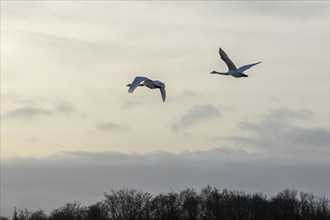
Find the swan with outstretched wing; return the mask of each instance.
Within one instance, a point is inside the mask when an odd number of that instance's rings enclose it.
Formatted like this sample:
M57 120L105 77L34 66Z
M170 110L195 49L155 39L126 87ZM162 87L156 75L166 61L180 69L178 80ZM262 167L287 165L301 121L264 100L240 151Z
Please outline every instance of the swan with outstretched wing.
M165 102L166 96L165 84L162 82L158 80L152 80L146 77L140 76L135 77L135 78L132 83L127 85L129 88L128 92L131 93L139 86L143 86L147 87L151 89L160 89L160 91L163 102Z
M248 75L244 74L244 72L253 66L258 64L262 62L251 63L253 64L248 64L238 68L235 65L224 51L220 48L219 49L219 53L221 58L226 64L228 68L228 70L229 71L225 72L212 71L211 74L232 75L231 76L238 78L241 77L248 77Z

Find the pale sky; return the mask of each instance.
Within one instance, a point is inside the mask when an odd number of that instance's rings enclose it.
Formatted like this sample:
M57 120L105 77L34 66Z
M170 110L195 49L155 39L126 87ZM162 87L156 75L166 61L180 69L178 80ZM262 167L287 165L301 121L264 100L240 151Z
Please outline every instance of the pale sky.
M87 204L101 200L103 193L112 188L132 187L155 193L190 187L198 189L207 185L251 192L261 192L271 195L288 187L329 197L329 1L295 1L285 2L237 1L231 2L221 1L141 2L91 1L1 1L1 214L11 216L13 206L49 210L75 199ZM219 46L224 49L237 66L263 61L245 72L250 77L242 78L210 74L212 70L226 71L227 67L218 54ZM141 87L129 95L127 84L132 82L135 76L145 76L166 83L167 99L163 104L159 91Z

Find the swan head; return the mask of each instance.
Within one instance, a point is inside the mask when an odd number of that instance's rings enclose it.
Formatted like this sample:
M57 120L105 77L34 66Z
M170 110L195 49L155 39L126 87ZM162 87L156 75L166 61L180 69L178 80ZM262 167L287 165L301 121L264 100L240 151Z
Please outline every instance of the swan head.
M213 71L211 72L209 73L211 74L217 74L217 71Z

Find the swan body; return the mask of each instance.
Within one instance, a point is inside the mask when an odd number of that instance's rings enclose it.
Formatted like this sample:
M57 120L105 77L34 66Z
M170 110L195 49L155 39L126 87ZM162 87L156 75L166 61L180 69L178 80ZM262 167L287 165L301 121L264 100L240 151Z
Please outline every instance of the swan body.
M248 77L248 75L244 74L244 72L253 66L258 64L262 62L251 63L253 64L248 64L238 68L235 65L230 59L224 51L220 48L219 49L219 53L221 58L226 64L228 68L228 71L226 72L222 72L212 71L211 74L232 75L231 76L238 78L241 77Z
M165 84L162 82L158 80L152 80L146 77L140 76L135 77L135 78L132 83L127 85L129 88L128 92L131 93L139 86L143 86L147 87L151 89L160 89L160 91L163 102L165 102L166 96Z

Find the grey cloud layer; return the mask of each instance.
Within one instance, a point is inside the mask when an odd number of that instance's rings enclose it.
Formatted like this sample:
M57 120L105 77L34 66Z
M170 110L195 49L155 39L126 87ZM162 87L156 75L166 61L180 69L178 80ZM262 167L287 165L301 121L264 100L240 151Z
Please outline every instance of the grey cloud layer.
M115 152L69 152L40 159L34 158L18 158L6 159L2 161L2 200L6 201L3 206L4 211L11 213L14 206L35 209L39 207L46 210L63 204L68 201L79 200L87 204L101 200L103 193L110 189L116 189L124 187L141 189L153 193L158 193L170 190L170 188L177 190L192 187L199 189L209 184L221 188L227 188L252 192L263 192L269 195L276 193L286 187L293 188L304 191L313 192L319 195L328 195L328 187L329 181L327 177L328 164L319 160L314 156L313 162L306 161L302 158L298 158L293 155L284 157L255 153L248 153L242 150L235 150L228 148L217 148L204 151L187 151L177 154L167 152L157 151L144 154L126 154Z

